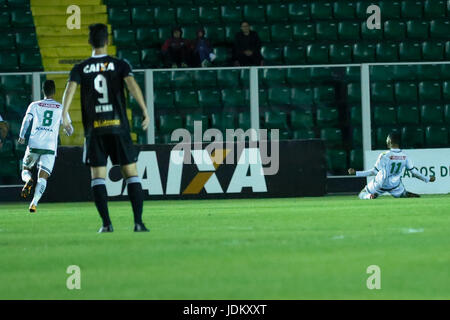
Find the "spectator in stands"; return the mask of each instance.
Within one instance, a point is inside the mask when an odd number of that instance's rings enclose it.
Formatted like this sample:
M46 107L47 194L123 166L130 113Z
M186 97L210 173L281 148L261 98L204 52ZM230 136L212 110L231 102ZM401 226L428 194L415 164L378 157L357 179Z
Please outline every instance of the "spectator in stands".
M7 122L3 120L2 116L0 114L0 150L3 146L3 142L5 141L8 131L8 126Z
M197 37L192 43L192 67L206 67L210 66L212 61L215 59L215 55L213 53L212 47L208 39L205 38L205 32L203 28L199 28L197 31Z
M241 31L236 34L234 43L233 54L233 61L236 66L259 66L263 65L263 61L261 53L261 42L257 32L251 30L250 24L246 21L241 21Z
M172 31L172 37L166 40L162 47L162 53L165 66L174 68L181 67L187 67L188 60L189 56L189 40L182 38L182 31L180 27L175 27Z

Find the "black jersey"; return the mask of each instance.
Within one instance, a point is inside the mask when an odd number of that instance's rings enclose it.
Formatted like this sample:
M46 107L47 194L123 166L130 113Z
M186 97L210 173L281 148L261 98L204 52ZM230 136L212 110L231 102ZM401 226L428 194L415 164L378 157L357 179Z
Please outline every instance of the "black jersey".
M98 55L87 59L74 66L70 74L69 81L73 81L77 83L81 86L81 100L82 118L85 134L85 136L96 135L129 133L130 130L126 112L126 101L124 91L124 78L128 76L133 76L131 65L125 60L119 59L106 55Z

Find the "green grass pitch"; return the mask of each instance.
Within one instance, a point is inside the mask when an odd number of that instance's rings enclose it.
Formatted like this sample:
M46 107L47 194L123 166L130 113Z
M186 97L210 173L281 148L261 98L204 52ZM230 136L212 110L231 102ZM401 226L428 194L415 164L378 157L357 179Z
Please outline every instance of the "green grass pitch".
M37 215L27 213L28 204L1 204L0 212L0 299L450 299L450 195L440 196L425 196L419 199L395 199L387 197L371 201L361 201L355 196L331 196L320 198L178 201L146 201L144 208L144 221L151 229L151 233L133 233L131 205L127 202L110 202L110 214L116 231L111 234L96 234L101 222L93 203L40 204ZM81 290L68 290L66 286L68 265L78 265L81 270ZM366 271L369 265L378 265L381 270L381 290L369 290L365 284L369 275Z

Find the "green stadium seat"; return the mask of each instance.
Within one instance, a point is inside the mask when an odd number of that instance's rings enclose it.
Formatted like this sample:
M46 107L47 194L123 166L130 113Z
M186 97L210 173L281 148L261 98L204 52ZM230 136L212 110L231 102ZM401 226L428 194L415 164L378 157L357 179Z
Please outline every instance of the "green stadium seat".
M434 148L435 147L448 147L449 143L448 133L448 129L444 126L428 126L425 130L425 146L428 147Z
M27 32L17 32L15 35L16 45L18 49L26 49L37 48L38 46L37 37L35 32L31 32L25 31Z
M251 30L256 30L260 39L261 42L263 43L267 43L271 42L271 27L265 24L256 24L251 27L253 29Z
M160 115L159 118L159 132L164 133L171 133L175 130L181 128L183 128L183 121L181 116L179 115Z
M325 144L329 147L338 147L342 145L342 130L339 128L322 128L320 131L320 138L325 141Z
M213 108L222 107L221 97L221 93L219 90L215 89L210 90L208 89L201 89L203 90L198 90L198 94L199 106L205 108Z
M0 28L5 28L5 29L10 27L10 15L8 11L4 11L0 12Z
M289 85L293 86L302 85L309 83L310 69L308 68L288 68L287 71L286 75L286 79Z
M130 24L130 12L129 8L121 7L114 7L108 9L108 19L110 24L115 27L120 26L129 26Z
M417 67L418 75L420 75L420 79L423 80L437 80L441 79L441 69L440 65L432 65L426 64L428 65L418 65Z
M142 7L135 7L131 9L131 18L132 24L136 26L147 25L151 26L154 22L154 9L150 7L144 7L140 6Z
M220 88L232 88L239 87L240 83L239 81L240 73L239 75L239 70L226 70L222 69L217 71L217 83Z
M161 60L160 49L151 48L149 49L145 49L141 50L141 63L142 67L147 68L155 68L160 66L161 64Z
M401 134L401 132L397 127L387 126L382 126L384 127L380 127L376 128L376 132L375 139L375 147L378 149L385 149L387 148L386 143L386 139L389 133L394 132Z
M11 25L16 28L21 27L33 27L34 23L32 13L30 10L16 9L11 11Z
M378 81L388 81L393 79L392 72L392 66L388 65L378 65L374 66L370 66L369 69L370 76L370 80L375 82Z
M425 81L419 83L419 101L423 102L427 102L440 101L441 99L441 89L440 82Z
M413 82L397 82L395 85L395 97L397 104L408 103L414 103L418 101L418 95L417 84Z
M283 51L283 47L278 46L274 45L263 45L261 49L261 54L264 60L265 65L277 65L282 64Z
M122 6L122 7L127 5L127 2L122 0L104 0L104 3L109 7L118 7ZM165 3L160 3L163 4Z
M205 31L205 37L215 44L220 44L225 42L225 29L223 26L219 25L209 25L204 27Z
M117 50L117 57L120 59L125 59L130 63L133 68L140 68L141 64L140 58L141 54L140 50L128 49L119 49L121 50Z
M345 80L352 81L356 81L360 80L360 68L358 67L346 67L345 70ZM372 72L371 71L371 76L373 76Z
M267 111L265 112L264 113L264 128L271 129L286 129L287 127L287 117L286 113L283 112Z
M330 62L333 63L351 63L352 59L352 49L351 45L346 44L334 43L330 44L329 51Z
M159 71L153 73L154 86L156 89L163 88L170 88L171 86L171 73L167 71Z
M271 36L271 40L274 42L289 42L292 38L293 34L292 32L292 28L290 24L272 24L270 28Z
M373 44L367 43L357 43L353 45L353 61L356 62L371 62L375 61L375 47Z
M392 103L394 100L394 93L393 86L391 83L385 82L376 82L371 84L371 98L373 102Z
M440 124L444 122L444 108L440 105L422 105L420 111L421 109L421 123L425 125L434 124Z
M176 13L177 19L178 24L194 24L198 23L199 17L198 7L188 6L179 6L177 9Z
M356 3L343 0L339 0L333 3L333 15L335 19L354 19L356 11L355 10L355 4Z
M450 23L448 20L444 20L438 19L440 20L432 20L430 23L430 35L432 38L443 39L448 39L448 35L450 34Z
M367 22L365 21L361 23L361 38L364 40L383 40L383 32L382 28L378 29L368 29L367 26Z
M397 115L398 123L401 125L418 125L419 123L419 109L417 106L413 105L402 105L397 108Z
M242 107L246 106L245 93L243 90L239 89L222 89L221 91L223 106L226 108L233 108Z
M143 6L148 5L148 1L146 0L127 0L127 4L130 6ZM153 5L153 1L151 1L152 3Z
M310 7L308 3L303 3L295 2L293 3L289 3L288 8L288 12L289 20L293 22L294 21L298 21L309 20L310 18Z
M190 133L194 132L194 128L195 122L196 122L200 121L202 126L202 130L208 129L209 125L208 121L208 117L209 116L197 113L195 113L193 114L186 114L186 128Z
M367 12L367 8L373 3L368 3L368 1L362 0L363 1L358 1L357 0L355 9L356 13L356 16L357 18L367 20L367 19L369 15L365 12Z
M286 69L276 69L270 68L272 69L264 69L263 72L263 83L268 87L281 85L285 84L286 80Z
M362 149L354 149L350 151L349 156L350 167L353 168L358 171L363 170L364 166L363 159L363 153Z
M179 108L196 108L199 106L198 101L198 97L197 92L196 90L184 89L180 89L175 92L175 106Z
M446 104L444 108L444 121L448 124L450 124L450 104Z
M22 94L12 93L10 93L5 95L7 108L7 113L12 112L17 114L23 117L31 100L30 96ZM20 128L20 123L19 125L19 130Z
M333 9L332 5L330 2L326 1L325 2L321 1L320 2L316 1L311 3L311 18L314 20L323 20L330 19L333 15L332 9Z
M407 18L418 19L422 18L423 14L423 2L420 0L410 1L412 0L403 0L401 4L401 14L403 18Z
M236 128L235 121L235 114L233 113L214 113L212 114L211 115L211 128L215 128L221 130L225 135L225 130L228 129L234 129Z
M174 8L164 6L154 7L154 18L155 24L160 25L171 25L174 23L176 16L176 12Z
M392 43L385 42L381 43L376 44L376 60L380 62L394 62L399 60L398 48L396 43Z
M410 65L397 65L392 67L392 79L395 80L415 80L416 78L417 70L416 66Z
M424 4L424 14L425 18L442 18L446 16L446 2L443 0L426 0Z
M400 18L401 9L401 5L400 1L386 0L382 0L384 1L380 1L379 5L383 19L396 19Z
M420 127L402 127L401 131L401 135L402 147L405 149L409 149L422 148L424 145L424 130Z
M198 70L193 72L193 76L195 83L196 86L201 89L202 88L216 87L217 85L217 71L213 70Z
M360 38L360 24L357 22L345 21L343 22L339 22L338 27L338 35L340 40L359 40Z
M161 46L165 41L171 37L172 37L172 27L170 26L159 26L158 29L158 42L159 42Z
M6 50L13 49L16 45L15 37L13 33L11 32L7 32L9 33L4 33L0 39L0 49L2 50Z
M290 98L292 106L297 107L308 107L312 106L313 102L313 89L308 86L298 86L300 87L295 87L291 89L291 96Z
M219 6L200 6L199 9L199 22L202 23L216 23L220 21L221 15L221 11Z
M446 60L450 60L450 41L447 41L445 44L445 58Z
M384 35L385 39L392 40L403 40L406 36L406 25L404 22L392 20L390 21L386 21L384 24Z
M159 89L154 91L154 104L156 109L163 108L172 108L175 106L174 101L174 95L172 91L170 90L163 90Z
M26 71L39 71L43 70L41 56L39 51L33 51L35 50L28 51L28 50L24 52L20 52L19 57L19 59L20 69Z
M23 76L17 75L5 75L0 77L0 92L2 88L4 92L6 92L15 91L19 89L19 90L25 86L25 80Z
M135 30L132 28L128 28L124 27L126 28L118 28L113 30L113 35L114 43L116 46L123 47L134 47L136 42L135 35Z
M355 125L355 126L363 124L362 123L362 115L361 106L354 106L350 107L350 121L351 125Z
M306 22L302 23L294 23L292 26L293 36L293 40L303 41L304 40L314 40L315 38L315 24L311 23L307 23Z
M222 6L221 7L221 17L223 22L226 23L240 23L242 20L243 15L242 8L241 6L231 5L224 5Z
M293 65L304 64L306 61L306 50L304 46L302 45L285 45L283 49L283 55L285 63L289 65Z
M322 127L326 127L335 126L339 125L339 112L337 108L323 107L319 107L321 108L317 108L317 126Z
M322 44L311 44L307 46L307 62L311 64L320 64L324 63L324 64L329 62L329 49L327 45Z
M173 71L171 74L171 78L172 86L175 88L191 88L193 85L193 72L191 71Z
M214 61L213 62L215 66L224 66L228 64L232 57L232 53L230 48L224 47L214 47L213 49L213 53L214 53L216 57Z
M273 88L268 89L268 101L271 106L277 106L275 107L281 106L290 105L290 103L291 89L287 87L277 87Z
M352 144L353 148L358 148L362 147L362 131L361 127L354 127L352 131Z
M421 44L416 42L401 42L399 45L399 57L401 61L420 61L421 59Z
M228 24L225 28L225 42L229 44L233 44L237 33L240 32L240 28L239 24L235 24L230 26ZM269 28L266 25L267 29ZM259 29L258 32L259 34ZM255 30L257 30L256 28Z
M259 96L258 94L259 100L259 107L262 108L267 108L269 107L268 96L266 89L260 88L259 91Z
M325 21L327 22L317 22L316 25L316 36L317 40L337 40L337 25L335 22L331 22Z
M238 128L245 130L249 129L251 126L250 113L248 112L240 112L242 113L238 113Z
M445 49L444 44L444 43L440 42L430 41L426 41L422 43L422 56L423 60L428 61L437 61L444 60Z
M349 83L347 86L347 93L348 101L352 103L360 103L361 101L361 87L360 83Z
M288 21L288 5L284 4L276 3L271 3L266 6L266 11L267 21L270 22L284 21Z
M429 36L429 25L427 21L421 21L413 20L407 22L407 37L411 39L421 39L419 40L427 39Z
M443 99L444 101L449 102L450 100L450 81L445 81L443 82L442 83Z
M299 139L303 140L314 139L316 136L314 130L310 129L306 129L302 130L297 130L293 131L293 139Z
M339 174L345 174L347 169L347 152L343 150L328 150L326 151L327 159L327 166L328 170L334 173Z
M395 108L393 107L374 107L373 110L374 120L374 124L378 126L389 125L393 125L397 124L397 112Z
M335 88L333 86L329 85L324 85L320 86L314 87L313 92L313 98L314 102L319 103L321 103L334 102L336 98Z
M158 29L154 28L142 27L138 27L136 30L136 44L140 47L149 47L156 46L156 45L160 46L163 44L159 42L158 37Z
M291 128L295 129L312 128L314 127L314 119L312 111L308 109L305 108L301 110L295 110L291 111L290 116L290 124Z
M266 21L266 15L265 11L266 9L265 5L257 4L248 4L243 7L243 18L250 23L261 23Z

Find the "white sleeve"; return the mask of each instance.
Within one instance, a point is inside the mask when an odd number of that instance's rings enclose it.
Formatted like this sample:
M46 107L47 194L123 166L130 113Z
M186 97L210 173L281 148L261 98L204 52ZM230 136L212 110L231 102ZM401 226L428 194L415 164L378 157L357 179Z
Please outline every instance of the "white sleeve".
M372 168L372 169L365 171L356 171L356 176L361 177L373 176L377 175L378 171L376 168Z
M413 168L409 171L412 173L413 177L417 178L423 181L428 183L430 180L430 178L423 175L415 168Z
M378 170L379 171L381 171L384 167L383 154L384 153L380 154L375 164L374 168Z
M414 168L413 162L408 158L406 160L406 169L411 170Z
M20 138L24 139L26 133L33 118L32 108L33 104L30 104L28 108L27 109L26 114L23 120L19 135Z

